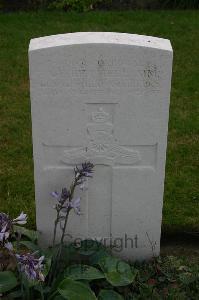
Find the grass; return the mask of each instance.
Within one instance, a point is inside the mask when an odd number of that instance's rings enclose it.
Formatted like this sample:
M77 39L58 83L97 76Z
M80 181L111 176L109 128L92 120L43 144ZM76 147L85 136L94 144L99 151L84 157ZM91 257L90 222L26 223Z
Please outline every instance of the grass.
M28 66L27 50L30 39L36 37L61 33L80 31L115 31L157 36L170 39L174 49L174 60L169 129L166 174L165 191L163 217L163 230L170 231L199 230L198 172L197 167L198 160L197 111L199 92L198 86L199 78L199 62L198 58L199 48L198 38L199 34L199 11L126 11L122 12L96 12L79 14L75 13L53 12L37 12L0 14L0 72L1 76L0 87L0 211L8 212L15 217L22 209L29 214L29 227L35 227L35 215L34 192L30 112Z

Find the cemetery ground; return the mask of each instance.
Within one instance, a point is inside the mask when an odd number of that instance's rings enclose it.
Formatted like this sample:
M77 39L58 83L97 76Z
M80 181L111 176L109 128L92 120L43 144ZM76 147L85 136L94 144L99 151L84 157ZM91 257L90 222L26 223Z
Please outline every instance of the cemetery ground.
M131 265L111 255L108 249L102 247L94 250L83 246L85 241L79 247L74 249L73 245L63 245L55 252L56 247L50 250L39 249L36 243L37 235L34 231L29 231L18 226L11 226L7 229L10 239L14 246L14 250L11 249L12 243L4 243L4 229L10 224L24 224L27 216L22 213L15 221L1 213L0 298L5 299L60 299L60 294L66 299L100 299L198 299L199 253L197 246L199 227L198 217L199 213L197 175L197 126L196 119L197 115L198 81L198 28L199 22L198 13L193 11L177 12L143 12L100 12L80 14L69 14L54 12L0 14L1 49L0 58L1 81L0 86L0 148L0 211L7 213L13 218L23 211L28 214L28 228L35 228L35 215L33 169L28 64L27 50L30 39L35 37L77 31L111 31L126 32L163 37L170 39L174 50L174 60L167 159L163 223L162 257L155 258L145 263L132 262ZM27 258L31 260L30 274L26 272L27 277L35 280L34 285L16 271L17 265L23 274ZM28 252L37 250L38 259ZM21 232L24 240L17 240ZM55 259L51 261L53 250ZM44 259L45 268L41 265ZM4 221L8 223L3 227Z
M0 94L0 108L1 112L0 123L0 205L1 211L9 212L11 216L15 216L22 210L27 213L29 218L28 222L29 228L35 228L35 215L34 192L32 150L30 106L29 92L28 57L28 46L31 38L62 33L82 31L103 31L124 32L155 36L170 39L174 50L174 59L169 128L165 190L163 216L163 232L175 234L179 232L199 232L198 176L197 171L198 152L197 125L198 79L198 57L199 45L198 41L199 27L199 17L197 11L158 11L154 12L140 11L125 11L123 12L97 12L87 13L37 12L0 14L1 49L0 58L1 71Z

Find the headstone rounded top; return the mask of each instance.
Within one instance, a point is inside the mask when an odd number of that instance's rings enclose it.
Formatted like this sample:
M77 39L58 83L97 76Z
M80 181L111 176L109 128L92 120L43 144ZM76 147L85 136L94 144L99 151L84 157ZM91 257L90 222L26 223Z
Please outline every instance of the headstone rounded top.
M69 45L84 44L111 44L126 45L143 47L160 49L168 51L172 51L171 44L169 40L155 37L141 35L124 33L108 32L78 32L74 33L71 33L54 35L36 38L31 40L29 47L29 51L33 51L48 48L63 46Z

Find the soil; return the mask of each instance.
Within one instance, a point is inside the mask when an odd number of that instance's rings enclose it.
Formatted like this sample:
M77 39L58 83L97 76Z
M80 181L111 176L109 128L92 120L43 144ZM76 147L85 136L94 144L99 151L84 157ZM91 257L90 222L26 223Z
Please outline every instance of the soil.
M184 233L172 234L165 234L162 236L161 243L161 255L163 256L167 255L178 256L182 256L188 258L188 259L193 261L199 263L199 233L193 232L182 232Z

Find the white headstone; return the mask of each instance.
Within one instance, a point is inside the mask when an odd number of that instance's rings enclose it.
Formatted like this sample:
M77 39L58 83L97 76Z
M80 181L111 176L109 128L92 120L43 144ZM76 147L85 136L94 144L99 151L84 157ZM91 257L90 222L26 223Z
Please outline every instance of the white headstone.
M144 259L159 254L166 154L172 62L172 50L169 40L159 38L122 33L94 32L81 32L31 39L29 51L34 161L37 227L42 233L42 241L47 244L51 243L55 213L52 208L53 202L50 192L70 185L74 165L90 160L96 165L93 179L89 180L89 190L82 195L81 206L82 216L71 215L69 219L68 234L68 241L77 238L97 238L105 244L117 245L118 254L123 257L137 259Z

